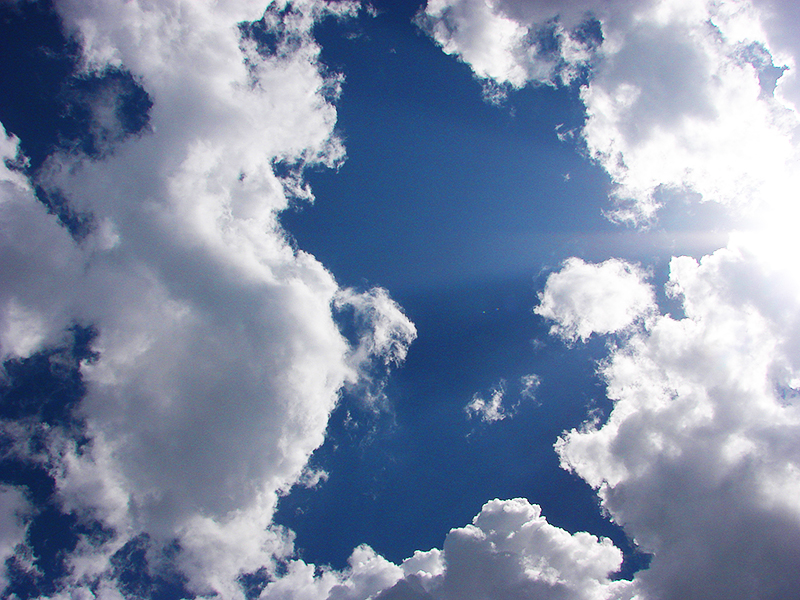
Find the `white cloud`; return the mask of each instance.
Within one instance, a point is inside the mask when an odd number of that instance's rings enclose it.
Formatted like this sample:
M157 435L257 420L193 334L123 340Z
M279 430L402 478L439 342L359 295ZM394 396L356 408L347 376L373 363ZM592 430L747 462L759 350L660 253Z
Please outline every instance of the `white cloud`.
M661 188L687 189L751 215L759 233L733 236L728 246L698 261L688 257L673 258L668 291L683 300L685 319L656 315L653 293L640 272L618 260L590 266L574 258L548 280L536 312L554 322L552 332L569 340L585 339L594 333L623 332L600 369L615 407L606 422L590 422L565 434L556 446L563 464L597 489L605 509L653 558L650 567L636 574L633 587L642 598L785 598L797 593L800 538L800 474L798 360L800 284L790 257L796 256L797 99L795 3L766 1L713 3L665 0L630 5L622 2L586 3L561 18L567 29L586 7L602 22L604 43L590 60L592 75L580 92L589 116L581 134L591 156L607 170L615 183L615 220L641 222L652 219L657 210ZM523 28L557 16L556 5L531 0L490 4L490 12ZM456 43L471 28L455 22L448 51L472 62ZM519 86L503 73L475 70L476 74ZM790 69L773 85L783 65Z
M355 549L348 561L349 567L341 572L323 568L319 574L317 566L298 560L290 562L285 575L267 585L260 596L261 600L365 600L376 597L381 591L394 585L405 574L403 569L378 555L369 546L361 545Z
M757 68L746 57L748 45L764 41L764 37L736 37L756 33L757 24L749 13L729 14L723 9L706 13L694 11L692 19L677 11L665 15L659 9L618 30L611 24L603 57L590 83L580 92L589 117L582 134L591 154L607 170L618 187L613 194L620 205L614 216L620 220L645 221L652 219L658 206L655 192L662 187L691 190L702 194L703 198L748 210L785 197L791 184L789 168L796 163L797 155L792 139L798 121L796 113L760 88ZM748 27L742 26L737 20L745 20ZM664 2L655 8L672 5Z
M703 199L724 203L757 216L766 204L788 205L796 188L797 147L794 141L799 118L794 108L800 98L793 72L797 37L787 28L797 10L793 3L737 0L725 3L707 3L701 0L657 0L633 3L628 1L564 3L518 0L473 3L465 0L439 0L427 4L423 26L448 54L456 54L471 66L478 77L521 88L526 82L552 83L558 79L569 80L580 66L590 66L593 75L580 90L588 118L581 134L589 155L606 169L616 185L613 195L616 205L608 214L615 220L641 223L653 220L659 207L657 192L663 188L686 189L702 194ZM575 28L589 14L602 22L603 42L596 48ZM546 26L555 27L557 44L546 54L537 49L535 32ZM768 81L778 76L770 63L791 68L773 93ZM515 31L499 40L485 32Z
M418 21L448 54L456 54L471 66L479 77L490 78L519 87L527 82L527 73L515 56L516 49L522 45L526 29L514 21L495 11L491 3L478 0L467 0L456 2L434 0L426 5L424 12L420 14Z
M570 341L580 340L584 341L594 333L602 334L619 332L651 314L656 308L652 289L644 282L645 274L636 266L617 259L610 259L600 264L587 263L577 258L569 258L561 270L549 276L544 290L540 295L540 303L535 309L536 313L554 322L550 332Z
M357 547L349 561L350 567L340 573L326 569L316 574L313 566L300 561L292 561L285 576L267 585L260 597L264 600L368 600L443 600L447 599L478 600L487 598L572 600L630 599L634 589L629 581L611 581L608 576L620 567L622 553L606 538L600 539L583 531L573 534L547 523L538 506L522 499L488 501L471 524L448 532L442 550L418 551L398 566L377 555L367 546Z
M500 382L491 392L489 399L485 400L477 393L474 394L471 400L464 408L469 419L475 417L486 423L493 423L504 419L511 416L508 411L503 405L505 390L504 382Z
M554 85L558 82L567 83L576 76L578 67L587 62L591 55L592 43L581 39L552 18L558 13L546 9L542 11L532 4L524 6L533 10L533 14L520 15L508 10L502 2L475 0L432 0L421 10L416 19L417 24L439 44L445 53L455 55L468 64L479 78L483 79L488 100L504 94L502 88L497 89L496 84L520 88L529 82ZM574 14L582 16L584 11L575 9Z
M10 357L26 357L45 345L52 345L64 341L64 330L70 323L72 283L82 267L83 260L67 232L36 198L30 184L20 171L8 166L20 163L17 139L7 135L0 124L0 245L0 279L4 282L0 289L0 358L4 361Z
M402 574L398 576L390 564L383 564L384 580L389 581L388 573L393 573L396 583L373 598L384 600L442 600L454 598L473 600L489 598L528 599L615 599L631 598L633 589L629 581L610 581L608 575L620 567L622 554L607 538L600 539L583 531L573 534L549 524L541 514L539 506L530 504L526 499L508 500L493 500L486 503L470 525L452 530L447 534L442 551L419 552L402 563ZM354 600L365 596L348 596Z
M677 320L665 315L650 320L645 330L622 342L613 350L601 370L615 407L606 422L570 431L556 444L563 465L597 488L604 508L645 550L655 554L650 567L635 576L644 598L724 598L739 597L784 598L792 595L800 583L796 569L800 536L800 444L800 393L797 388L800 313L798 281L762 257L747 238L737 237L731 245L697 261L686 256L672 259L670 287L683 301L687 317Z
M417 334L415 326L403 313L398 304L391 299L387 290L377 287L364 292L358 292L351 288L342 289L337 292L334 302L336 308L340 311L352 310L357 338L348 360L355 373L359 374L361 383L368 382L380 388L381 382L372 381L374 376L370 372L376 357L386 367L399 364L405 360L409 346L416 338Z
M490 597L525 598L602 598L618 596L628 586L628 582L611 583L607 577L621 564L621 552L607 539L601 540L585 532L571 534L546 522L538 506L529 504L525 498L505 501L495 500L486 503L471 525L453 530L448 534L443 550L447 567L440 588L443 597L474 599Z
M65 328L76 322L96 328L92 346L99 358L80 365L87 392L79 407L90 443L80 447L55 430L50 437L50 462L63 508L116 530L115 539L99 547L86 538L68 562L74 567L65 594L105 581L109 593L108 557L134 535L145 531L156 546L178 540L177 564L196 593L240 597L239 574L274 567L274 559L291 553L291 535L270 526L277 495L302 477L310 453L323 442L328 417L343 386L370 372L368 365L373 358L387 365L402 361L415 329L384 290L340 291L332 275L312 255L292 249L277 221L277 213L288 206L290 193L313 199L301 178L304 165L337 165L345 152L334 132L337 111L328 98L342 79L322 74L310 28L322 14L348 15L355 4L310 2L271 5L264 20L278 32L276 52L262 55L254 41L242 38L238 23L264 15L261 2L81 2L62 0L56 7L66 26L82 40L86 68L100 73L108 65L128 69L153 100L149 130L128 139L114 135L113 111L104 110L101 124L112 147L97 160L66 150L50 157L36 183L64 194L73 209L92 214L94 229L79 243L34 199L30 184L17 171L3 168L1 206L5 224L0 255L4 278L0 338L4 357L27 355L65 340ZM345 301L360 317L361 341L352 349L337 328L332 306ZM2 134L3 159L15 157L16 141ZM290 165L293 175L280 178L272 167L276 161Z
M518 413L523 399L535 401L536 397L536 391L541 381L536 374L521 376L519 383L519 393L517 399L512 402L508 397L505 380L501 380L492 387L488 399L484 399L480 393L475 393L471 399L463 409L469 419L476 418L482 422L490 424L513 417Z
M520 377L520 383L522 387L521 396L532 400L536 400L536 391L541 383L541 378L535 374L531 374Z

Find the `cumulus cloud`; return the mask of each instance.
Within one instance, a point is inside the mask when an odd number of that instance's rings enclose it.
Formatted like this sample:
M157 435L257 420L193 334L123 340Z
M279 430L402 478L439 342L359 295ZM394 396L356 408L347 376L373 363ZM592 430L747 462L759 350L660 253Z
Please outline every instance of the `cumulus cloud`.
M349 561L350 567L342 572L326 570L316 576L312 566L299 561L292 562L285 577L267 585L260 598L272 600L338 599L357 600L439 600L452 599L475 600L488 598L531 599L620 599L632 597L633 588L629 581L612 581L609 577L621 564L622 554L608 539L581 532L573 534L552 525L541 515L540 507L523 499L488 501L470 525L449 531L441 550L419 551L398 566L377 555L367 546L357 547Z
M616 185L612 195L616 206L607 213L614 220L645 224L656 217L662 189L690 190L709 200L734 206L753 215L767 203L787 203L796 184L797 147L794 141L798 123L794 62L796 38L786 29L797 9L792 2L746 1L707 3L700 0L670 0L561 3L530 0L475 2L468 0L439 0L428 3L420 19L424 29L450 54L454 54L470 65L478 77L509 86L573 81L580 69L590 69L591 77L581 86L580 95L586 107L587 121L579 133L589 155L606 169ZM603 33L587 34L587 25L598 22Z
M800 482L800 413L797 352L799 307L797 277L777 267L772 257L761 252L759 241L737 235L729 246L699 260L681 256L672 260L669 290L683 302L686 318L652 317L637 334L619 341L600 370L615 407L605 423L589 423L564 435L556 445L563 467L576 473L598 490L604 508L653 558L650 566L634 578L644 598L721 598L739 597L784 598L798 588L796 549L800 540L800 504L796 501Z
M556 14L546 10L521 18L505 10L501 3L478 0L432 0L417 14L416 23L437 42L447 54L454 54L469 65L478 77L484 81L488 99L503 100L503 90L496 85L520 88L530 81L551 85L570 82L577 74L579 68L589 60L596 41L585 30L566 30L563 23L555 19ZM583 11L576 10L576 14L583 15Z
M325 568L318 575L316 567L299 560L293 561L289 564L286 575L266 586L260 597L264 600L316 600L322 598L329 600L365 600L376 597L381 591L395 584L403 575L403 569L375 553L369 546L361 545L354 550L348 561L349 567L340 572Z
M796 565L800 529L798 428L800 424L798 363L798 278L787 257L796 255L794 195L797 158L796 35L787 29L797 9L794 3L766 1L714 3L679 1L584 3L562 12L557 6L532 0L488 3L486 11L529 31L554 18L566 30L590 14L600 22L604 40L586 62L592 74L580 88L588 119L579 133L589 153L613 177L616 206L609 216L619 221L648 222L656 214L662 189L690 190L739 211L749 211L759 232L733 235L728 246L700 259L673 257L667 291L683 303L685 318L657 314L653 292L640 269L614 259L592 266L574 257L549 278L535 311L552 322L552 333L571 341L597 334L619 333L600 369L614 407L606 421L591 421L563 435L556 445L563 467L579 475L597 490L604 509L653 558L650 567L637 573L631 586L641 598L784 598L798 588ZM474 51L466 41L475 24L455 21L437 7L438 42L471 65ZM476 75L518 87L512 66L499 71L475 68ZM550 83L551 75L528 77L531 82Z
M571 534L546 522L538 506L529 504L525 499L502 501L496 500L486 503L471 525L450 531L443 548L447 567L440 584L441 598L475 598L498 597L521 598L607 598L612 590L619 591L628 586L627 582L613 583L608 580L608 575L617 569L621 562L621 552L607 539L600 539L584 532Z
M636 266L617 259L610 259L600 264L586 263L578 258L569 258L562 269L549 277L539 299L541 303L534 309L537 314L554 321L550 332L569 341L584 341L594 333L602 334L620 332L655 311L655 302L652 289L644 282L645 274Z
M734 234L726 247L700 259L673 257L667 291L683 303L685 317L678 319L657 312L653 291L640 268L615 259L590 265L574 257L549 278L535 311L552 322L552 333L570 341L619 332L599 370L614 408L606 421L591 421L564 434L555 446L563 467L582 477L597 490L604 509L654 559L623 591L644 599L757 597L782 599L796 592L800 531L798 427L800 423L798 362L798 277L789 257L797 255L794 197L797 156L797 36L790 26L798 12L795 3L763 0L710 3L690 0L560 3L533 0L485 2L430 1L418 22L445 50L471 65L477 77L510 87L571 81L571 69L591 69L579 92L588 116L579 134L590 156L607 170L614 182L612 219L642 224L655 218L662 189L689 191L751 215L761 228L757 234ZM601 26L602 39L578 33L594 19ZM477 582L464 575L474 590L498 581L489 575ZM550 54L541 51L541 32L550 32ZM397 597L430 598L435 587ZM447 577L455 574L446 543Z
M79 441L66 431L49 434L49 465L63 509L115 531L112 542L82 539L69 561L71 572L65 594L100 587L114 593L109 560L124 544L143 532L156 549L176 543L176 563L192 592L240 597L239 575L273 567L276 559L291 552L291 535L270 525L278 493L302 478L308 457L323 442L328 416L342 388L368 373L370 360L389 365L401 362L416 331L384 290L343 291L316 258L291 246L276 217L295 198L314 199L301 177L305 166L339 164L345 152L334 132L337 111L332 101L342 79L323 73L311 29L322 15L354 15L355 4L315 2L277 3L245 2L62 2L55 4L65 26L81 43L84 70L102 77L108 68L127 71L152 99L148 128L135 136L123 134L108 101L92 103L109 147L93 158L73 149L54 153L36 175L39 187L64 197L72 210L91 216L89 232L78 240L35 199L30 182L14 167L17 141L3 134L1 266L4 280L0 318L3 358L24 357L64 341L67 329L75 324L93 328L92 357L79 366L87 391L76 412L86 426ZM344 302L357 312L361 337L352 347L337 327L333 306Z
M566 29L586 10L601 22L604 42L589 59L592 75L580 90L588 118L580 133L592 157L608 171L616 185L614 219L641 222L655 216L660 188L687 189L737 209L757 207L765 214L760 234L734 236L728 246L698 261L688 257L673 258L668 291L683 302L686 318L657 315L652 291L638 270L617 260L591 266L575 258L549 278L536 312L553 322L552 332L571 341L595 334L623 332L600 369L615 407L606 422L590 422L565 434L556 446L563 465L597 488L605 510L647 551L654 553L650 568L637 573L634 584L642 598L784 598L798 588L796 569L800 522L797 429L799 425L797 368L798 280L786 257L796 254L795 233L778 223L795 223L792 201L796 168L796 35L787 30L797 6L786 2L705 2L585 3L560 14L557 7L541 1L487 3L487 12L528 30L549 19L559 19ZM460 51L474 24L451 20L436 40L470 64L473 55ZM504 70L475 69L476 74L519 86L510 66ZM529 81L548 83L548 77L529 77ZM438 7L439 23L450 18Z

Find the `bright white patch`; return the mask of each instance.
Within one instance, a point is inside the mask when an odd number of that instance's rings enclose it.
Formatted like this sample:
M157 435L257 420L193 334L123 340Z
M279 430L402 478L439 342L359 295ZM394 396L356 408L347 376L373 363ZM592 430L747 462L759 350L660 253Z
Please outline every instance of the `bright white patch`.
M616 259L610 259L600 264L586 263L577 258L569 258L562 269L548 277L544 292L540 294L540 303L535 309L536 313L555 322L550 331L570 341L586 340L594 333L604 334L617 332L627 328L640 319L652 313L655 309L654 296L651 288L643 282L645 276L638 267Z

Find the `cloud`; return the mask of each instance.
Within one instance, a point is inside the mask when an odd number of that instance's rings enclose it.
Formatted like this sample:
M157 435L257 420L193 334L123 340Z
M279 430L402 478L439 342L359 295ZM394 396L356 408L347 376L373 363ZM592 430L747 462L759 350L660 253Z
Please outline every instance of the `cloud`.
M499 3L474 0L432 0L418 13L416 23L440 45L445 53L455 55L470 66L478 77L483 80L488 99L501 100L505 93L496 85L520 88L530 82L552 85L569 82L577 76L579 68L589 60L595 41L582 30L570 31L553 18L557 15L547 10L537 12L533 4L535 14L515 15ZM583 16L583 10L575 13Z
M0 358L4 361L13 356L24 358L46 345L55 345L64 340L66 327L70 324L71 292L74 281L82 267L82 257L64 228L48 214L46 207L36 199L32 187L22 172L23 158L19 156L17 139L7 134L4 128L0 125L0 250L0 274L3 284L0 294ZM52 298L59 298L61 302L54 302Z
M314 199L301 176L307 165L337 165L345 152L334 132L336 110L333 101L342 78L324 73L310 29L322 15L354 15L356 4L312 2L264 6L259 2L57 2L64 26L80 40L86 73L127 72L152 100L148 128L134 136L123 132L111 98L88 103L109 146L92 158L74 149L55 152L36 175L37 186L64 197L72 210L91 216L89 233L77 239L35 199L31 185L19 171L4 165L1 178L4 227L0 257L4 278L0 317L3 358L23 357L64 342L71 325L92 327L94 358L82 362L79 369L87 390L76 412L86 427L77 441L71 431L55 429L48 437L48 463L63 509L115 532L111 542L83 538L68 561L73 571L63 584L65 595L98 586L116 594L110 557L142 533L149 541L150 569L159 570L159 548L178 548L174 561L193 593L241 597L240 574L275 568L275 561L292 553L292 535L270 524L278 493L302 478L309 454L321 444L340 390L368 373L373 360L387 367L403 360L415 328L384 290L345 291L314 257L291 246L276 217L294 199ZM357 312L360 340L352 347L338 329L333 306L344 302ZM16 140L0 135L4 161L15 161Z
M541 383L541 378L535 374L531 374L520 377L520 384L522 387L521 396L532 400L536 400L536 391Z
M477 600L486 598L531 599L576 599L631 598L632 589L629 581L611 581L608 576L619 568L622 558L621 552L606 538L600 539L583 531L573 534L547 523L538 506L522 499L488 501L470 525L449 531L442 550L418 551L398 566L377 555L367 546L357 547L349 561L350 567L342 572L324 570L316 575L313 567L297 560L290 563L286 576L267 585L260 597L266 600L308 600L320 598L346 600L441 600L450 599Z
M791 2L748 2L708 3L700 1L668 0L632 3L627 1L564 3L517 0L494 2L472 2L468 0L443 0L428 3L420 23L448 54L455 54L471 66L477 77L492 80L495 85L553 84L573 81L582 70L589 69L592 76L583 82L579 94L586 107L587 121L579 133L589 155L607 171L615 184L612 195L616 206L607 213L614 220L644 224L653 220L662 201L658 193L665 189L689 190L755 216L767 205L789 203L799 156L794 141L799 120L795 108L799 96L793 72L796 41L786 25L797 10ZM599 23L602 32L591 33L590 23ZM785 65L790 75L780 75Z
M443 548L447 567L439 588L442 597L473 599L491 597L526 598L587 598L604 597L610 589L626 587L627 583L613 584L608 579L608 575L619 567L622 555L607 538L602 540L583 532L572 534L551 525L541 515L539 507L523 499L501 501L496 500L486 503L471 525L450 531Z
M474 394L471 400L464 408L468 418L478 418L485 423L493 423L504 419L511 415L507 411L503 404L505 393L505 387L504 382L500 382L491 392L489 400L485 400L477 393Z
M549 277L544 290L540 295L540 303L533 311L554 322L550 332L569 341L579 340L584 341L594 333L604 334L618 332L627 328L655 310L655 303L652 289L642 281L646 275L636 266L617 259L610 259L600 264L586 263L578 258L569 258L563 268Z
M583 478L598 491L604 510L653 558L650 567L637 573L631 586L641 598L785 598L798 588L797 572L800 506L796 500L800 482L798 343L798 278L788 257L797 255L794 197L797 156L797 81L796 76L797 36L788 29L797 8L793 3L768 1L713 3L677 1L583 3L563 14L550 2L498 2L485 5L492 18L470 12L472 18L501 19L530 32L554 18L565 33L589 11L602 25L603 42L582 63L592 70L579 91L588 115L580 134L590 156L605 168L615 184L613 220L641 223L653 220L665 189L698 192L704 199L723 203L734 214L748 213L757 232L733 235L728 245L698 261L689 257L672 258L668 292L683 303L685 318L657 314L652 291L640 269L614 259L594 266L574 257L549 278L535 311L553 323L551 332L573 342L597 334L619 333L600 369L614 407L606 421L591 421L563 435L556 445L562 466ZM439 4L433 4L440 29L427 25L444 49L472 65L471 31L481 29L472 22L453 20ZM503 69L473 68L476 74L518 88L513 61ZM552 70L527 78L534 83L553 83Z
M356 375L349 383L350 388L359 392L360 397L377 407L382 405L385 399L383 389L387 381L388 371L392 366L400 364L405 360L408 348L416 338L417 332L415 326L403 313L399 305L392 300L387 290L377 286L363 293L350 288L339 290L334 300L335 307L342 313L350 313L350 318L355 327L353 345L347 360Z
M736 236L730 245L697 261L688 257L672 258L669 290L684 302L685 319L660 316L650 319L639 333L618 342L601 368L614 409L605 423L590 423L566 433L556 445L563 467L581 476L598 491L604 509L654 558L649 568L636 574L635 580L644 598L721 598L739 597L784 598L798 588L797 570L800 514L796 493L800 488L800 398L797 355L800 311L798 279L777 268L747 236Z
M478 418L481 422L490 424L513 417L518 413L523 399L535 401L536 397L536 391L541 382L540 378L534 374L521 376L519 383L519 395L515 402L509 401L505 380L501 380L491 388L488 400L483 398L480 393L475 393L470 401L465 405L464 410L468 419Z
M3 565L0 575L0 589L4 589L8 582L7 575L7 569L8 561L14 557L19 547L24 544L27 531L27 518L32 510L29 503L20 489L5 485L0 487L0 561Z

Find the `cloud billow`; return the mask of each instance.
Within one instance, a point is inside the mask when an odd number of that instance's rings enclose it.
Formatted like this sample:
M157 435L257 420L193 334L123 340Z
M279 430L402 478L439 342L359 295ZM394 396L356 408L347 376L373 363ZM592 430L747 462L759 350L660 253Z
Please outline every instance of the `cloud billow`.
M793 140L798 127L793 45L784 26L796 9L790 3L733 1L724 3L684 2L669 0L560 3L531 0L476 2L469 0L443 0L428 3L419 16L422 27L447 53L460 57L483 82L518 89L528 84L539 85L579 84L587 119L577 133L587 153L609 173L615 185L612 196L616 204L607 212L613 220L637 224L653 223L661 203L659 193L665 189L688 190L701 194L704 200L722 203L754 216L767 204L790 200L798 157ZM550 52L543 52L534 34L544 28L555 32ZM599 23L599 33L586 35L588 24Z
M777 311L774 301L758 292L742 297L737 288L780 290L783 286L777 275L764 275L769 266L757 262L745 240L704 257L699 263L688 257L673 258L669 289L682 299L687 315L682 320L660 315L649 322L644 330L614 348L600 370L615 406L606 422L567 432L556 445L563 467L576 473L597 489L605 509L645 550L654 554L650 568L635 575L645 598L722 598L737 597L784 598L798 586L796 571L789 566L796 563L800 512L794 499L800 458L796 442L800 420L796 374L797 294Z
M147 130L133 136L111 134L125 125L106 112L103 123L111 147L95 157L70 149L53 153L35 175L38 187L63 195L72 209L91 216L90 232L77 241L36 198L30 181L15 167L17 141L3 132L2 215L8 226L0 250L5 271L0 338L4 359L20 359L66 342L73 324L94 328L93 357L79 366L87 390L75 413L86 426L78 440L70 429L55 428L47 434L47 454L21 457L48 465L62 509L114 531L111 539L82 538L68 559L68 575L59 584L64 594L81 595L92 589L116 589L110 557L137 536L145 533L153 548L151 568L158 569L157 548L176 544L175 564L190 591L230 598L241 596L240 575L274 567L276 558L292 552L291 535L270 525L277 495L300 479L312 451L322 443L329 415L342 388L361 379L373 359L388 366L402 361L415 329L385 291L342 292L331 274L312 256L291 246L276 217L297 194L312 199L301 171L309 165L336 166L345 152L334 132L336 75L323 74L311 28L322 15L353 15L356 4L297 3L267 8L257 2L87 3L66 1L55 4L66 30L80 41L85 72L128 71L152 101ZM332 307L345 300L361 314L362 342L353 348L340 333ZM240 22L257 22L282 32L270 53L242 32ZM293 164L292 172L276 174L276 163Z

